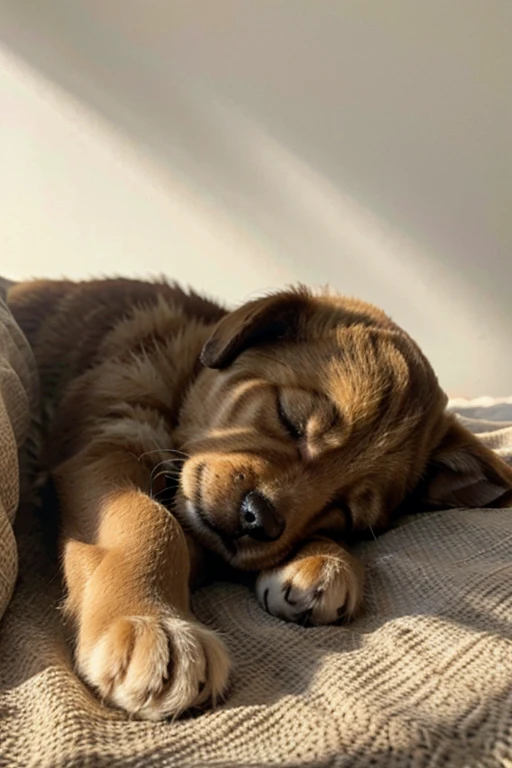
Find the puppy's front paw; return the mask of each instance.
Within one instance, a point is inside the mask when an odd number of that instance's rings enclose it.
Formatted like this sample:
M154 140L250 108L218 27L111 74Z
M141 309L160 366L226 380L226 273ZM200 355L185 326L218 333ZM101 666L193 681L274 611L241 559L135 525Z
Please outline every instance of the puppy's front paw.
M216 701L225 691L229 669L229 659L223 642L215 633L197 622L178 618L168 612L157 615L121 617L113 620L93 644L80 643L78 651L78 666L85 679L95 687L103 698L141 719L157 720L177 715L208 700Z
M260 573L256 585L256 593L261 604L269 613L286 621L303 624L320 625L333 623L341 618L351 618L357 611L361 604L364 584L364 573L362 565L345 550L338 548L336 554L319 553L300 556L285 565Z

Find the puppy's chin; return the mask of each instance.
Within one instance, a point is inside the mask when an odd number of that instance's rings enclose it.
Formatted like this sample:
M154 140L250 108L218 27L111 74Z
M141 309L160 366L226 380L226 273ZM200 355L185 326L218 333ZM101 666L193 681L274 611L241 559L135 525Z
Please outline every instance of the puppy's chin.
M272 567L282 562L291 551L293 547L292 543L283 538L277 541L269 542L259 542L247 536L232 537L205 521L192 502L178 493L175 502L174 512L185 530L191 535L205 548L220 556L231 566L240 570L257 571Z

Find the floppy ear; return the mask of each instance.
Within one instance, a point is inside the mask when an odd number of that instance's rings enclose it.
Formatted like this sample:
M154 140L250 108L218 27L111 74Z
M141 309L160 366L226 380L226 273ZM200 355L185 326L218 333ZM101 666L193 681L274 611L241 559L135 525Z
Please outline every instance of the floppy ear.
M496 454L488 448L476 437L450 416L450 425L444 437L432 455L422 485L421 500L430 508L506 506L512 503L512 469Z
M305 288L294 291L287 291L268 297L252 301L231 312L220 320L212 335L203 348L200 358L201 363L206 367L220 369L229 366L238 355L246 349L260 343L295 337L298 331L299 321L309 307L310 295Z

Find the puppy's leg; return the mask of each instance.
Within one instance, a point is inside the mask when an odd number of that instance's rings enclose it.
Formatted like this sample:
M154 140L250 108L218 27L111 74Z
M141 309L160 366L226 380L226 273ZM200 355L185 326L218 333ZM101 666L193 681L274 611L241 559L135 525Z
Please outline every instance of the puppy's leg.
M264 571L259 575L256 584L256 593L261 604L269 613L286 621L318 625L332 623L342 617L351 618L358 610L362 601L364 582L364 570L362 564L339 545L331 540L318 537L304 545L291 560L275 568Z
M67 608L77 627L76 662L80 673L99 693L101 697L142 718L155 719L178 714L209 699L221 696L226 686L229 664L225 646L216 634L199 623L191 613L189 603L190 560L185 536L177 520L160 504L141 491L141 467L131 455L119 452L103 456L89 453L79 455L59 467L55 475L61 506L63 536L62 553L68 595Z

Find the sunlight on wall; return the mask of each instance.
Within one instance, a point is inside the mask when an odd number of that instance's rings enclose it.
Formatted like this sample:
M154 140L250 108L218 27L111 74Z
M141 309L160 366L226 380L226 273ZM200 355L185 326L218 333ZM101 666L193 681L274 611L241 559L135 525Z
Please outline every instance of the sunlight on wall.
M509 168L512 104L506 93L506 4L498 0L492 11L472 0L462 22L462 0L405 7L397 0L383 6L364 0L320 4L298 1L293 25L280 4L240 4L219 0L214 8L191 0L141 6L136 0L66 1L6 0L0 7L0 81L3 136L0 144L2 256L0 272L11 277L115 274L168 276L232 303L296 281L333 288L378 303L415 337L434 364L444 386L453 394L509 394L512 377L509 336L512 313L507 291L512 278Z
M262 273L267 276L266 287L293 281L293 274L271 258L266 250L214 204L210 205L88 110L56 89L4 52L0 52L2 92L3 132L0 153L4 182L0 184L2 199L0 214L3 237L2 273L12 278L39 276L84 278L101 274L150 275L164 274L227 300L236 301L253 290Z

